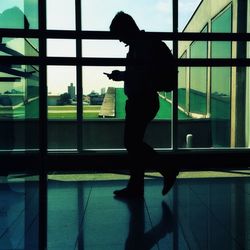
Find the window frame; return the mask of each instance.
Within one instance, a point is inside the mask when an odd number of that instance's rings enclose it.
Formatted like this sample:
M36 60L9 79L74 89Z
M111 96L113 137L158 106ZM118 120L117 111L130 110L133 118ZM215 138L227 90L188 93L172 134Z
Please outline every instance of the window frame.
M7 56L1 56L1 60L7 63L38 65L40 69L39 80L39 96L40 100L39 105L39 134L40 142L38 151L10 152L0 152L3 162L8 162L8 169L1 169L0 173L34 171L39 174L39 245L40 249L46 249L47 243L47 176L49 172L58 171L79 171L96 169L106 171L113 169L120 169L127 168L126 155L122 152L104 151L106 152L96 152L82 151L82 105L77 105L77 122L78 140L77 144L78 152L50 152L47 150L48 146L47 133L47 65L75 65L77 74L77 102L82 104L82 66L125 66L125 58L82 58L82 39L116 39L109 32L101 31L81 31L81 0L75 0L76 20L76 31L46 30L46 1L38 1L39 13L39 30L4 29L0 29L1 36L8 37L35 38L39 39L39 57L33 57L29 56L21 57L15 56L11 57ZM162 161L169 164L178 165L183 169L213 169L217 167L224 168L244 168L249 166L250 162L249 156L250 148L241 149L237 148L197 149L193 148L189 150L178 148L178 90L173 92L172 143L172 149L160 153ZM173 40L173 52L174 56L178 57L178 42L186 40L197 41L250 41L250 33L182 33L178 32L178 1L173 1L173 32L148 32L153 36L157 37L163 40ZM183 67L218 66L250 66L250 59L246 58L224 59L213 59L209 58L203 59L178 58L178 66ZM46 57L47 46L46 43L48 38L53 38L76 39L76 57ZM108 163L109 169L106 168Z

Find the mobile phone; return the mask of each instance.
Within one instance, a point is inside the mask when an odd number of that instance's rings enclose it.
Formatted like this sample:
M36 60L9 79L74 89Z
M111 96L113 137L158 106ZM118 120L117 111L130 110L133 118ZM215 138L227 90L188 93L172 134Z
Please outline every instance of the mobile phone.
M111 79L111 74L109 73L103 72L103 74L107 75L108 78Z

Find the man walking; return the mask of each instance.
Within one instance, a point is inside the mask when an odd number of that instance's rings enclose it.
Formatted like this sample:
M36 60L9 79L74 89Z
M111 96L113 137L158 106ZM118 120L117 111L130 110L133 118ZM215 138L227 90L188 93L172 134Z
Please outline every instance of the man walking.
M153 48L154 44L153 40L148 37L144 31L139 29L133 18L129 15L123 12L118 12L112 21L110 27L110 31L122 42L130 48L127 56L126 71L113 70L111 74L106 74L110 79L116 81L124 80L124 91L127 98L125 109L126 113L124 133L124 145L128 153L130 167L130 178L127 185L124 189L114 191L115 196L127 198L140 197L144 196L144 172L147 167L157 166L158 155L153 148L144 142L144 136L147 126L155 117L159 109L159 99L157 91L153 88L153 84L151 72L154 64L153 57ZM165 195L171 188L175 181L177 173L169 172L160 167L159 172L164 176L164 184L162 194Z

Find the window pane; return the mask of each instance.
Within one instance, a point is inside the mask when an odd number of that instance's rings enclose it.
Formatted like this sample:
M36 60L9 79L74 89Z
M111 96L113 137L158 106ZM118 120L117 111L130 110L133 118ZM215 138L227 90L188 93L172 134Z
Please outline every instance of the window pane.
M48 106L48 149L76 149L77 137L76 132L77 126L76 121L77 117L76 108L76 66L48 66L47 70L48 94L48 100L47 98Z
M145 1L143 0L131 1L133 0L122 1L118 1L108 0L104 1L100 0L82 0L82 28L85 30L108 30L112 20L118 11L123 11L131 15L136 22L139 28L148 31L172 31L172 0L158 1L153 0L151 1L147 1L145 6Z
M179 67L178 80L178 105L181 110L183 110L183 112L188 112L187 107L187 87L188 89L187 82L187 68L185 67Z
M1 133L1 149L31 149L38 148L38 134L39 102L39 67L34 65L16 65L12 66L8 65L2 65L0 68L0 105Z
M199 41L179 41L178 46L178 53L179 59L186 51L187 55L187 58L195 58L199 59L206 58L216 58L220 59L235 58L246 58L246 52L245 48L246 46L246 42L235 41L231 42L227 41L213 41L209 42ZM210 48L210 53L208 52L208 48Z
M208 117L207 100L207 67L179 67L178 95L178 137L178 147L211 147L211 136L209 135L210 127L210 120L206 117ZM185 53L182 58L186 55Z
M108 79L108 77L103 73L110 73L114 70L119 70L123 71L126 69L123 67L87 67L83 67L83 99L84 103L83 108L83 118L86 119L92 118L90 119L97 118L102 119L106 117L113 118L124 119L124 106L126 98L123 89L123 81L116 82Z
M210 73L211 75L210 81L208 81L207 74L208 67L194 67L186 68L190 73L183 77L180 73L185 71L183 66L179 71L181 85L185 85L186 91L184 97L183 88L179 86L179 102L178 104L179 110L183 110L187 117L178 114L179 119L178 132L178 143L179 147L191 147L195 148L208 147L230 147L231 119L230 113L231 111L231 94L230 90L231 80L231 67L211 67ZM187 98L183 106L183 99ZM184 80L186 84L183 83Z
M123 82L116 82L109 80L107 76L102 73L105 72L109 73L116 69L123 71L125 67L83 67L83 120L84 118L83 127L83 149L119 149L123 148L123 141L122 137L123 129L123 125L124 111L126 98L123 92Z
M83 67L83 94L84 92L83 117L84 121L83 126L83 145L84 149L123 149L123 130L125 114L125 103L127 98L124 93L123 82L114 82L109 80L102 72L112 72L113 69L124 70L124 67L90 67ZM172 97L170 92L167 96L165 93L160 93L160 103L161 107L154 121L150 125L146 134L146 140L155 147L160 148L166 148L171 146L171 127L172 107L171 109Z
M191 19L201 1L202 0L185 1L187 0L179 0L178 3L178 16L179 18L178 22L179 26L178 28L179 32L183 31L186 26Z
M232 19L235 23L237 22L236 17L241 18L242 13L237 13L237 8L233 9L229 1L202 1L198 0L194 1L189 1L179 0L179 31L188 32L200 32L203 28L207 24L212 22L212 27L207 32L223 32L228 33L233 32L237 32L236 24L234 30L232 30ZM240 6L242 1L237 1Z
M94 40L84 39L86 40L82 40L82 56L85 57L95 57L118 58L125 58L128 51L128 47L124 47L124 43L122 43L117 40Z
M190 112L194 115L198 115L200 114L206 116L207 108L207 94L206 96L207 90L207 68L205 67L190 67L190 97L189 101L190 105ZM207 58L208 54L208 43L203 41L195 41L191 44L190 49L190 58ZM207 25L203 30L205 33L207 29Z
M230 146L230 117L231 107L230 102L231 94L230 96L231 74L231 67L223 67L219 68L213 67L211 69L211 118L212 124L211 122L213 146L218 147L222 147L220 146L226 147Z
M47 56L67 57L76 57L76 43L74 39L47 39Z
M75 1L69 0L62 0L64 1L58 0L47 0L47 29L69 30L75 30Z
M21 29L37 29L38 27L38 1L36 0L30 1L18 0L15 0L11 1L1 1L0 10L0 28L5 28L12 29L10 28Z
M2 43L0 43L0 57L1 55L6 56L38 56L39 54L39 46L38 39L28 38L11 38L3 37L2 39Z
M212 21L212 32L219 32L228 33L232 32L231 28L232 24L231 25L232 15L232 11L231 4L227 9L217 15Z
M201 114L205 116L207 111L206 107L207 97L206 95L207 91L207 68L203 67L191 67L190 70L190 112L194 114Z
M209 72L207 80L207 88L206 92L195 91L192 88L192 74L187 73L183 77L183 72L190 72L193 68L185 67L180 67L179 72L178 105L179 112L178 115L179 120L178 127L178 143L179 147L191 147L196 148L207 147L211 148L226 147L249 147L249 126L250 122L249 117L249 67L196 67L200 70L196 77L197 81L202 81L203 77L201 72L208 70ZM184 112L182 117L180 111ZM184 92L183 87L185 90L185 95Z

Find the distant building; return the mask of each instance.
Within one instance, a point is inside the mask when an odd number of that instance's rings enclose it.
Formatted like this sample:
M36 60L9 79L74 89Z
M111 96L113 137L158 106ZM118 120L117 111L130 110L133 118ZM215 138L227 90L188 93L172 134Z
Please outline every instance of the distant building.
M48 106L56 106L59 99L60 99L60 95L48 95L47 102Z
M76 99L76 94L75 87L72 82L69 87L68 85L68 94L70 95L71 99Z
M102 105L104 97L104 95L100 95L96 92L93 91L88 95L90 99L90 105Z
M101 95L104 95L106 92L106 88L101 88Z

